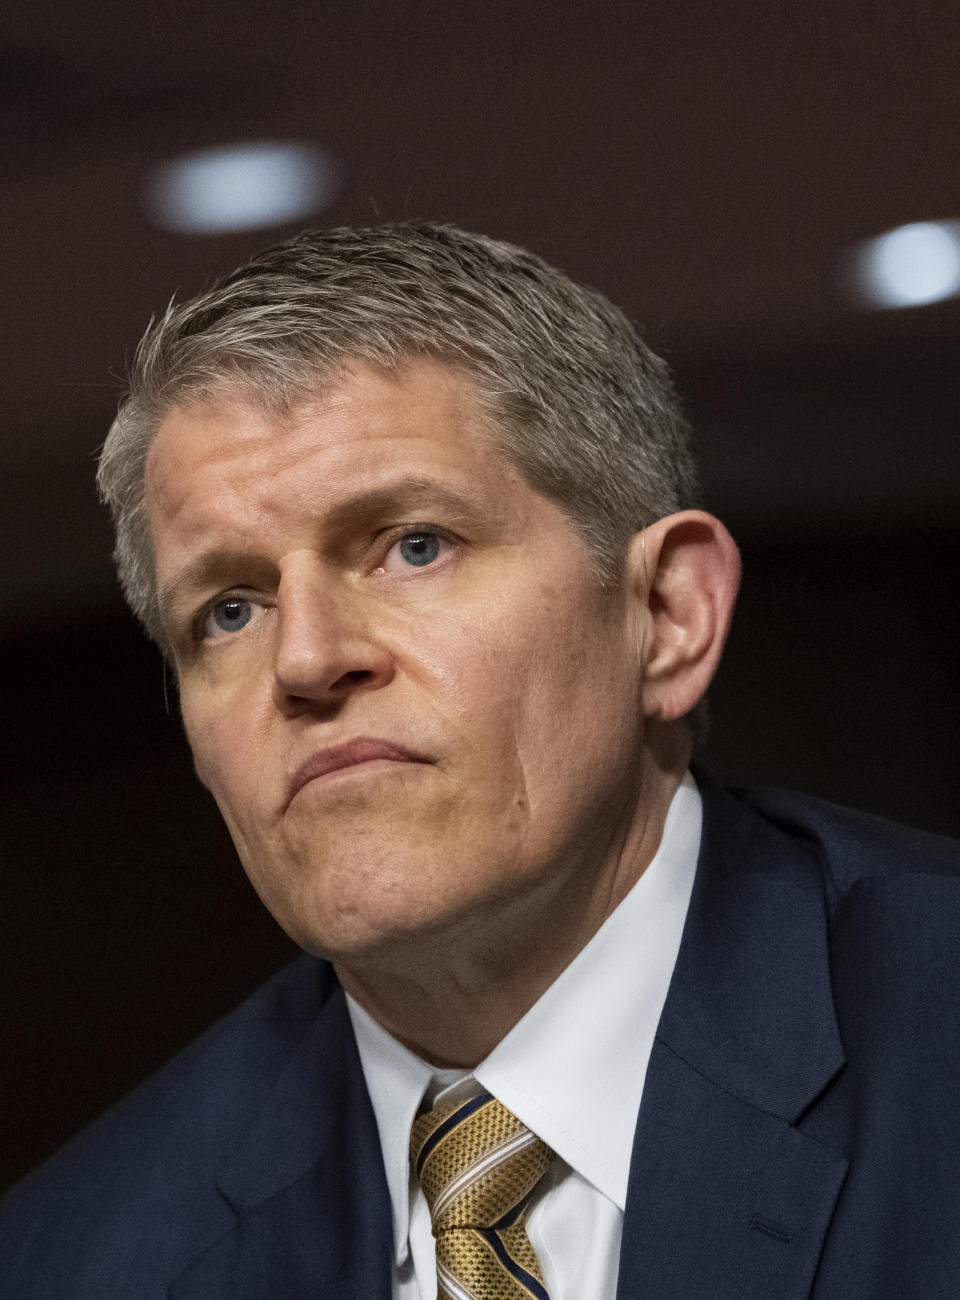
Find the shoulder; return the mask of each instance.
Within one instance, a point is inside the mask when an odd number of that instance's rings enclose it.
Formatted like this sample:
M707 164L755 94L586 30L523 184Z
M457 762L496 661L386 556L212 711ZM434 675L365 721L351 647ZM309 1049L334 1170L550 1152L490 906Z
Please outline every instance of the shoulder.
M297 959L10 1192L0 1206L0 1293L28 1296L152 1295L151 1279L168 1278L178 1252L194 1254L232 1225L233 1215L214 1189L213 1172L228 1158L236 1140L338 987L328 965L306 957Z
M827 943L831 978L839 1012L854 1036L881 1028L884 1020L902 1035L954 1022L956 989L960 986L960 843L798 794L775 790L725 791L698 775L704 802L703 868L706 881L720 879L742 912L751 909L757 924L775 932L780 943ZM908 1009L922 998L930 1014L919 1017ZM705 936L713 922L700 927Z
M871 1085L906 1074L917 1062L931 1082L930 1062L944 1063L944 1052L956 1053L956 997L960 982L960 842L808 797L777 790L741 791L736 796L746 810L779 837L784 837L818 867L824 899L835 1006L849 1055L869 1062Z
M960 841L911 828L880 817L835 805L826 801L778 789L748 789L731 792L749 811L816 855L824 875L824 883L830 903L836 904L860 882L918 875L943 877L945 883L960 880Z

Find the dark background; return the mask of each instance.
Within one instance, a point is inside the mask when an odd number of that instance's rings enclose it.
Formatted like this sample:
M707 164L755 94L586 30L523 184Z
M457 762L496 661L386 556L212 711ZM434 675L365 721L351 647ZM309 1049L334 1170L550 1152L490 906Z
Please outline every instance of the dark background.
M108 524L92 493L93 456L114 411L125 360L150 315L177 289L186 294L292 228L210 238L175 236L150 227L138 198L149 165L198 146L266 138L318 140L339 160L343 182L323 225L406 217L443 218L527 245L620 302L670 360L700 436L708 505L726 519L744 549L744 589L733 635L713 696L708 765L727 781L782 783L937 830L960 834L960 792L955 774L960 303L870 313L847 298L843 275L852 242L913 220L959 217L960 9L947 4L570 3L496 0L491 4L155 3L103 0L93 6L37 3L0 22L0 209L6 257L0 469L0 616L5 746L3 910L3 1180L22 1172L255 985L291 950L244 880L212 804L196 783L158 659L113 593Z

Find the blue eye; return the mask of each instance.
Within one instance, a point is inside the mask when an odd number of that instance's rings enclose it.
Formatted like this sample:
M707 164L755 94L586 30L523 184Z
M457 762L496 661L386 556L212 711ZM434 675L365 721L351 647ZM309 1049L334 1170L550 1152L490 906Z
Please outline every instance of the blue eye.
M233 596L221 599L214 604L207 617L205 630L208 635L215 635L214 628L226 633L234 633L239 631L250 622L253 610L251 602L241 597Z
M438 558L440 551L440 538L435 534L426 532L408 534L399 542L399 550L402 557L408 564L418 567L422 567L432 563Z

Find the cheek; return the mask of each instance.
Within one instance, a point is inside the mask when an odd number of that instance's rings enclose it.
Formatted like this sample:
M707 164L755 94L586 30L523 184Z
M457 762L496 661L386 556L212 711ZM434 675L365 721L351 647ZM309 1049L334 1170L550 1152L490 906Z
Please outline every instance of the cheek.
M196 707L188 697L181 697L181 708L186 736L191 749L196 775L200 781L215 798L222 809L225 803L236 802L243 792L237 787L244 771L249 769L249 756L243 764L239 761L241 755L249 755L249 746L232 719L245 716L243 712L223 707L211 707L209 700L203 708Z
M435 639L421 641L412 676L419 676L424 700L441 715L466 749L511 750L519 711L537 689L542 676L541 652L534 635L514 620L501 625L495 607L487 606L454 627L447 623Z
M557 798L568 798L579 768L621 761L623 749L634 744L639 716L636 669L622 626L598 600L532 586L517 618L517 604L489 602L468 623L430 648L421 660L440 689L432 697L472 754L489 768L485 776L497 786L522 785L531 798L558 783Z
M621 766L639 739L639 709L634 699L634 680L628 664L610 653L594 638L566 639L563 644L532 659L527 694L518 707L518 735L529 772L537 771L541 785L560 800L576 801L594 782L606 780Z

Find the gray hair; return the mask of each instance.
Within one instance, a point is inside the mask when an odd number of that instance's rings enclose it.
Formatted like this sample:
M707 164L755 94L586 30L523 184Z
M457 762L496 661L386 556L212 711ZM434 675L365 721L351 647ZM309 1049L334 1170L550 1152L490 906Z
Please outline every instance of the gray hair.
M601 581L617 577L630 535L666 515L696 503L697 481L685 426L665 363L648 349L620 309L523 249L444 225L402 223L363 228L308 232L266 251L189 302L171 304L161 318L151 322L136 352L128 390L103 446L97 477L101 498L111 507L116 533L115 559L124 596L150 636L166 649L158 611L155 571L145 500L147 454L161 422L171 407L233 396L245 398L270 410L288 411L315 395L320 383L353 359L394 370L413 357L429 358L457 366L470 376L493 439L532 485L562 508L590 548Z

